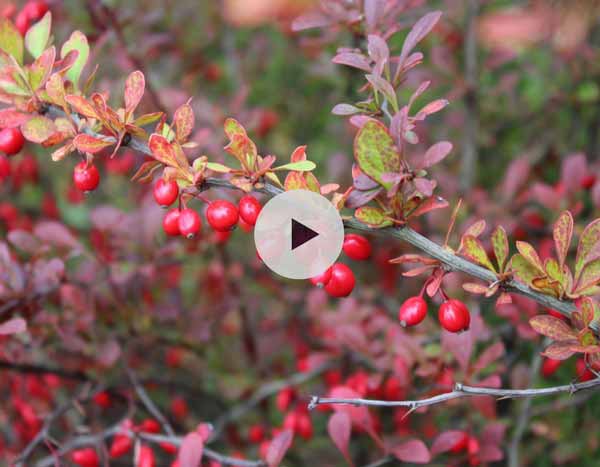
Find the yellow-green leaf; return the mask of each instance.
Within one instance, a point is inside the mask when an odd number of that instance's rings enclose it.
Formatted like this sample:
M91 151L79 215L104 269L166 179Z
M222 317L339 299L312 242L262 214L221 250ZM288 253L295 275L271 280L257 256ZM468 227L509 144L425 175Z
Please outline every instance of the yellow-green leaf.
M0 20L0 48L13 57L19 65L23 64L24 45L22 36L11 21L2 17Z
M391 226L393 224L391 220L388 219L383 210L375 207L368 206L364 206L355 210L354 215L356 219L365 224L371 227L376 228L382 228Z
M396 148L394 142L385 125L375 120L369 120L362 127L357 134L354 143L354 152L355 158L361 170L368 176L388 189L392 187L392 183L384 179L383 175L387 173L398 173L400 170L401 157Z
M61 52L61 58L65 58L68 53L73 50L77 50L79 53L75 62L67 72L66 75L69 80L74 84L75 89L79 89L79 81L83 69L87 63L89 55L89 45L86 37L81 31L74 31L71 35L68 41L64 43Z
M478 239L472 236L465 236L463 238L461 254L471 260L481 265L494 272L497 272L494 266L490 260L483 246Z
M31 117L21 128L23 135L27 140L37 144L42 143L52 136L57 131L53 121L43 116L37 116Z
M509 251L509 247L507 235L505 229L501 226L497 226L497 227L492 234L491 239L496 259L498 266L500 272L503 272L508 258Z
M529 263L541 272L545 273L543 265L540 259L538 254L532 245L526 242L522 241L517 241L516 245L519 252Z
M600 257L600 219L596 219L587 226L582 233L579 242L576 259L575 274L575 282L579 282L580 275L584 267L587 263Z
M272 170L284 170L302 172L308 172L313 170L316 168L316 164L314 162L307 160L295 162L289 163L275 168Z
M47 47L50 37L52 18L51 12L48 11L42 19L29 28L25 36L25 45L30 54L36 59L40 56Z
M207 168L212 171L219 173L229 173L233 170L232 169L222 164L213 162L208 162L207 164Z

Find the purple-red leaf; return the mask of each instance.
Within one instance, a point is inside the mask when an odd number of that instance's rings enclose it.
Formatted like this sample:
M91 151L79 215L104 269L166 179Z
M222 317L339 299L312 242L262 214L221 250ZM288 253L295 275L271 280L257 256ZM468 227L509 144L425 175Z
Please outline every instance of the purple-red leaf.
M293 437L293 432L290 430L285 430L280 433L270 442L266 457L266 461L269 467L278 467L292 443Z
M406 462L424 464L431 462L431 455L426 445L420 440L416 439L412 439L392 448L391 451L394 456L401 461Z
M335 412L330 418L328 422L328 432L334 443L341 452L348 463L348 464L353 465L353 463L350 456L348 447L351 434L351 421L349 415L344 412Z
M422 169L423 168L428 168L438 163L444 159L451 151L453 147L451 143L446 141L442 141L435 144L429 148L426 152L420 165Z
M401 65L412 50L434 27L440 18L442 14L440 11L434 11L427 14L418 21L413 27L405 39L400 56L399 62Z
M21 318L14 318L1 324L0 325L0 335L5 336L3 335L8 335L25 332L27 328L27 324L25 320Z
M202 437L196 432L191 432L184 438L179 451L177 459L180 467L199 467L202 458L204 445Z
M359 53L353 52L341 52L336 55L332 60L333 63L350 66L351 67L360 69L371 73L371 67L370 62L367 57Z
M431 455L434 456L449 451L461 441L462 441L466 434L462 431L456 430L450 430L441 433L437 436L432 445L431 450Z

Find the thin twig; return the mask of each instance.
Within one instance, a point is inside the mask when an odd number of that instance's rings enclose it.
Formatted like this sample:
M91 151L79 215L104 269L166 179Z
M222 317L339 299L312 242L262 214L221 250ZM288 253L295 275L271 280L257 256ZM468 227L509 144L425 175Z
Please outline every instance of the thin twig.
M562 393L568 393L572 394L578 391L600 387L600 377L596 379L580 383L559 386L547 388L531 389L501 389L467 386L460 383L456 384L453 391L424 399L416 400L393 401L375 400L356 398L325 398L314 395L309 405L309 409L313 409L322 404L342 404L358 406L403 407L408 407L412 410L445 402L454 399L475 396L490 396L502 399L517 398L526 398L544 396Z
M125 365L125 368L129 378L136 393L146 408L150 413L153 416L160 422L165 432L170 436L175 436L175 433L172 427L166 418L156 406L147 393L132 369Z

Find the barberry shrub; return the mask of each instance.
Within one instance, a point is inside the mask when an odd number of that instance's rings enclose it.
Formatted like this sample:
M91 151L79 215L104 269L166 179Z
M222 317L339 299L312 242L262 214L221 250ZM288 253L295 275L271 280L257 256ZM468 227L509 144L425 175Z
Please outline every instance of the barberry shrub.
M598 13L593 2L505 9L508 2L449 2L443 15L436 1L372 0L173 2L86 3L85 7L33 0L0 6L0 358L3 430L0 436L0 462L24 466L78 465L180 466L377 465L393 464L496 465L595 464L600 358L600 179L598 175L598 86L591 18ZM252 232L265 202L280 193L300 189L325 195L342 215L346 231L340 259L310 281L289 282L271 273L255 251Z

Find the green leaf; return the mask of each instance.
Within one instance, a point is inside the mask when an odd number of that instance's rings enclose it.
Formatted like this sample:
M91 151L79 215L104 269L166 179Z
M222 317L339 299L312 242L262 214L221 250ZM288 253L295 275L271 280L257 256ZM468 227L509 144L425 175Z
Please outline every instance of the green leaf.
M540 275L540 271L532 265L520 254L516 254L511 258L510 265L510 269L520 281L526 284L530 285L534 279Z
M212 171L220 173L229 173L233 170L232 169L222 164L213 162L208 162L207 164L207 168Z
M30 54L36 59L40 56L47 47L50 37L52 18L51 12L48 11L42 19L29 28L25 37L25 45Z
M141 117L136 118L133 124L138 127L143 127L147 125L151 124L157 121L162 117L163 113L164 112L153 112L155 113L150 113L139 116Z
M557 282L562 286L561 295L566 289L566 283L567 279L566 275L563 270L561 270L560 266L556 260L552 258L547 258L544 264L544 268L548 277Z
M575 274L575 282L579 282L580 275L584 267L587 263L600 257L600 219L596 219L587 226L582 233L579 241L576 259Z
M13 57L19 65L23 64L24 45L22 36L10 20L3 18L0 21L0 48Z
M81 75L83 69L87 63L89 55L89 45L86 37L81 31L74 31L71 35L68 41L63 44L61 51L61 58L65 58L70 51L75 50L79 52L78 56L75 62L67 72L66 75L69 80L74 84L75 89L79 89L79 82Z
M361 222L371 227L376 228L382 228L391 226L393 224L392 221L388 219L383 210L375 207L366 206L356 209L354 213L355 218Z
M307 160L302 161L293 162L272 169L277 171L284 170L302 172L310 172L316 168L316 164L314 162Z
M35 143L42 143L52 136L57 131L53 121L43 116L34 116L27 122L21 128L23 135L28 141Z
M378 182L383 186L388 189L392 188L393 183L384 180L383 174L388 173L397 173L400 169L401 158L385 125L375 120L368 120L358 132L354 142L354 152L355 158L361 170L372 179Z
M553 227L553 236L561 270L564 265L567 254L571 243L573 231L573 217L569 211L564 211L555 223Z
M583 325L587 328L595 318L596 307L594 306L594 302L590 297L585 297L580 300L578 308L580 309L580 313Z
M492 234L491 239L494 251L498 266L500 272L503 272L508 258L509 251L509 247L507 235L505 229L501 226L497 226L497 227Z
M579 279L577 283L577 291L596 285L600 283L600 259L596 259L586 264L581 272Z
M542 273L546 273L544 267L540 259L538 254L532 245L526 242L522 241L517 241L516 245L519 252L528 262Z
M463 238L461 254L471 260L481 265L494 272L497 272L494 266L490 260L483 246L480 241L476 238L472 236L467 236Z

